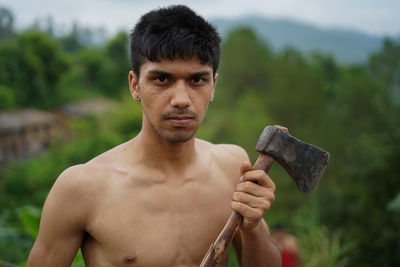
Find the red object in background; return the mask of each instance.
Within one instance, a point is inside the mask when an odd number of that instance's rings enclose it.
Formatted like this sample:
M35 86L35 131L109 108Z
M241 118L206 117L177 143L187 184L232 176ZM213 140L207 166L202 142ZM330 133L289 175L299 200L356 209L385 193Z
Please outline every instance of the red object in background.
M296 253L290 251L284 250L281 251L282 263L282 267L299 267L298 258L296 254Z

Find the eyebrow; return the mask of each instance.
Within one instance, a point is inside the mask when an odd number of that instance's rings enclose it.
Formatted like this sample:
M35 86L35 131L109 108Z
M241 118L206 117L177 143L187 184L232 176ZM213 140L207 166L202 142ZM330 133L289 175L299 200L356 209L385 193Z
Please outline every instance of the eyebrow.
M153 75L160 76L164 76L169 77L173 75L171 73L158 70L150 70L149 73ZM211 71L202 71L198 72L192 73L189 75L192 77L199 77L203 76L212 75Z
M193 77L199 77L204 76L211 75L213 74L209 71L199 71L201 72L196 72L191 75Z
M169 76L167 77L171 76L171 73L166 72L157 70L150 70L149 73L157 76Z

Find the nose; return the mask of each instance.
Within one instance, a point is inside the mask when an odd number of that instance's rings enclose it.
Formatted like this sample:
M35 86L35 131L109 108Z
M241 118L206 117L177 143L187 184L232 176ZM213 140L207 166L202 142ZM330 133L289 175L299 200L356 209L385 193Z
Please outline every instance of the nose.
M171 106L178 108L185 108L190 106L191 104L189 93L190 87L189 89L185 82L180 82L176 84L175 88L173 88L173 91L170 102Z

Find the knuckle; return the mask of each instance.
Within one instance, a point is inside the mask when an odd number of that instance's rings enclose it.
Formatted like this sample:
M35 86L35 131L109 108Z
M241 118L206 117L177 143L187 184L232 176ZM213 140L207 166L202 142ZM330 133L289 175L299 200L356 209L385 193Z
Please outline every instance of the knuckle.
M253 185L253 183L249 181L247 181L243 183L243 189L246 191L250 191Z
M234 210L239 212L240 214L240 212L243 208L244 205L240 202L234 201L231 203L231 208Z
M258 171L260 170L256 170L254 171L250 171L246 172L243 176L246 181L249 181L256 180L258 176Z
M250 219L254 221L258 220L259 219L263 216L264 212L262 210L258 209L257 209L255 210L253 211L255 212L250 213L248 217Z
M266 200L270 202L274 202L276 197L274 193L275 192L268 192L270 193L266 196Z
M276 185L271 179L271 187L274 192L276 191Z
M231 207L233 210L237 210L238 208L238 203L234 201L231 202Z
M235 192L243 192L244 190L243 184L241 183L242 184L238 184L236 188Z
M232 200L235 201L237 200L237 192L233 192L232 196Z
M242 177L243 177L242 183L245 183L252 180L251 175L250 177L248 173L244 173Z
M243 191L244 191L244 183L246 182L241 182L243 183L239 183L236 187L236 191L240 191L238 192Z
M267 210L258 210L257 219L261 219L264 215L266 211Z
M254 173L254 175L260 178L262 178L266 176L267 175L265 171L263 170L256 170Z
M263 208L264 211L269 210L269 209L271 205L271 203L267 201L265 203L264 201Z
M243 201L243 193L241 192L234 192L233 197L234 200L239 202Z
M257 210L256 215L257 213L256 219L262 218L264 214L264 211L262 210Z
M247 179L249 175L249 171L245 171L247 172L244 172L242 176L243 176L244 179Z
M268 201L265 200L261 202L260 205L260 209L264 210L264 211L268 209Z

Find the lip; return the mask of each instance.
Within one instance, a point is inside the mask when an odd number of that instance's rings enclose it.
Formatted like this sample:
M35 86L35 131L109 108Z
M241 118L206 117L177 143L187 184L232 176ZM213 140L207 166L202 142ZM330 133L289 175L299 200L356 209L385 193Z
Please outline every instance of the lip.
M193 117L189 117L183 116L185 117L171 117L167 119L175 126L185 126L192 122L193 121Z

